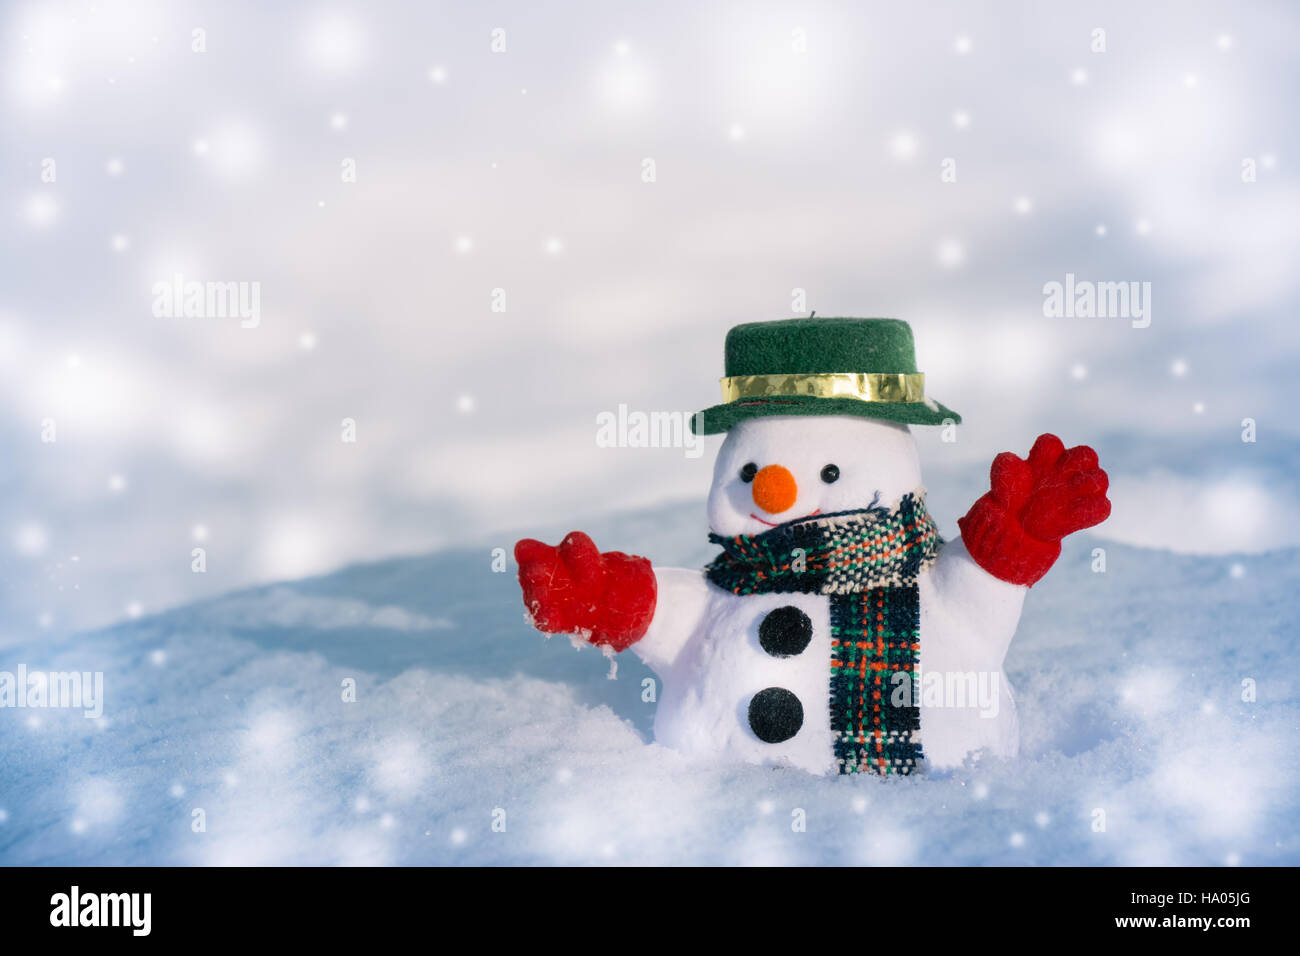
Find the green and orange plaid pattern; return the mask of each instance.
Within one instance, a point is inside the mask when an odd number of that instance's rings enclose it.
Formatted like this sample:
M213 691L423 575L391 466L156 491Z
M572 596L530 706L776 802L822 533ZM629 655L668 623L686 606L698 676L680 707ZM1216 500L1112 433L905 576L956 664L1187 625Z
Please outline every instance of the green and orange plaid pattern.
M873 587L913 585L920 570L934 561L943 542L925 507L923 490L904 495L895 509L872 508L799 519L755 535L721 536L711 533L708 539L724 549L705 569L711 582L738 595L779 592L854 594Z
M895 509L872 508L796 520L756 535L723 537L710 533L710 540L724 549L705 569L710 582L738 595L798 592L827 594L830 598L831 641L830 680L831 725L837 762L841 773L909 774L922 758L918 707L892 705L891 700L898 674L915 675L920 652L918 574L936 559L943 542L924 505L924 490L904 495Z
M916 585L872 588L866 591L830 599L831 635L830 717L836 760L841 773L910 774L922 759L919 709L914 704L895 706L892 693L901 674L911 682L919 661L919 601ZM907 694L905 700L915 701L915 694Z

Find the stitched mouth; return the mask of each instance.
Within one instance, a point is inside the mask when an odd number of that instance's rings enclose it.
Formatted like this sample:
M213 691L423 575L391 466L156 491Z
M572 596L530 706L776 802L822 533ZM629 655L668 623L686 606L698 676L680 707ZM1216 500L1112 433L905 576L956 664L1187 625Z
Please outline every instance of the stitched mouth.
M777 527L779 523L774 523L761 518L750 512L750 517L770 527ZM803 516L803 518L807 518L815 516L821 513L821 509L819 508L807 515ZM789 519L792 520L803 520L801 519Z

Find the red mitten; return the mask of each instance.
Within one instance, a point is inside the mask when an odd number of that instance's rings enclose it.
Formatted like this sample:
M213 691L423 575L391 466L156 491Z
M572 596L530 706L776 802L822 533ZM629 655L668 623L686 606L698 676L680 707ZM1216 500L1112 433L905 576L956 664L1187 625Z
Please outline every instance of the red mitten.
M991 470L991 490L979 499L958 523L968 552L980 567L1000 580L1019 585L1031 585L1043 577L1060 555L1063 536L1100 523L1110 515L1111 505L1105 494L1109 482L1092 447L1081 445L1066 450L1058 437L1046 433L1037 439L1026 461L1007 451L995 457Z
M609 645L620 652L643 637L650 625L656 604L657 584L649 560L619 552L600 553L588 535L575 531L566 536L557 548L533 539L523 539L514 546L524 603L536 628L547 633L579 633L594 645Z

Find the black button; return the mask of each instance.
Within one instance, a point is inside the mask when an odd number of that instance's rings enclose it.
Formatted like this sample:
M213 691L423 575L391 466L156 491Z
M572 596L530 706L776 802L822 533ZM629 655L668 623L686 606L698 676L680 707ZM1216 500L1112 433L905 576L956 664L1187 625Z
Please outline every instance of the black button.
M759 626L759 641L762 648L768 653L777 657L786 657L798 655L807 648L812 636L812 623L806 614L794 606L783 606L772 611L763 619Z
M767 743L779 743L794 737L801 728L803 721L803 708L795 694L783 688L769 687L755 694L749 704L748 717L751 728L757 737Z

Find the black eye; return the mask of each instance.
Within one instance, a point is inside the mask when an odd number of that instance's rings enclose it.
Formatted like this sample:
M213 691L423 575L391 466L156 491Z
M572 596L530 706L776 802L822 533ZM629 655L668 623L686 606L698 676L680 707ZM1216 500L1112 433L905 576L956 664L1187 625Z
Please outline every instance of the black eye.
M744 465L740 471L740 477L743 482L747 483L752 482L758 470L755 463L750 462Z
M840 474L838 467L833 464L827 464L821 471L821 479L826 483L833 483L839 478Z

